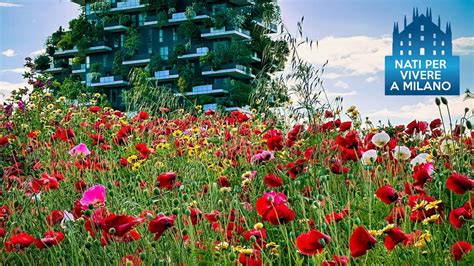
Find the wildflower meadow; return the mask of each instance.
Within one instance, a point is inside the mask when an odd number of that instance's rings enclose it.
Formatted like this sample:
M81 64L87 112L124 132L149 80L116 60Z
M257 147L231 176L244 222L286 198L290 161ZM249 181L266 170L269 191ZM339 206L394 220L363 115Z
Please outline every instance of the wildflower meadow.
M51 81L29 80L35 89L16 91L3 107L0 116L0 160L2 177L0 181L0 264L5 265L429 265L472 265L474 258L472 247L474 239L473 157L474 143L471 123L466 119L469 109L455 122L448 119L449 102L443 98L437 98L441 118L430 121L413 121L405 125L361 125L356 107L345 110L327 108L314 113L311 121L289 124L265 113L236 111L230 112L204 111L198 106L189 110L168 108L165 104L152 113L141 111L126 113L102 106L100 94L85 94L83 102L72 102L49 92Z

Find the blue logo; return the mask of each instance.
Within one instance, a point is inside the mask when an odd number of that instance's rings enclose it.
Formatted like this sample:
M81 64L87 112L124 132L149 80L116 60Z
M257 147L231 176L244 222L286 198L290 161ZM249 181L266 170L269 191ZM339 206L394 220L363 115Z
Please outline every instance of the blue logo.
M452 38L451 23L446 23L444 32L441 25L441 19L438 15L437 24L433 23L431 9L427 9L425 14L419 14L418 9L413 8L413 21L407 25L407 18L405 15L403 31L399 29L398 22L394 23L392 51L392 56L385 56L385 95L460 95L460 61L459 56L452 56Z

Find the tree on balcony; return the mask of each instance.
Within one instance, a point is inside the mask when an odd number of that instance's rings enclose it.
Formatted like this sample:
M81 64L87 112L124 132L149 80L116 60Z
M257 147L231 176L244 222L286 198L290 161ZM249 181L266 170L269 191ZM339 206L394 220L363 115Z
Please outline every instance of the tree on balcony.
M104 32L102 27L98 25L94 25L88 21L84 14L81 14L79 17L70 21L69 24L71 39L72 44L76 45L79 50L84 50L88 48L95 42L102 40L104 36Z
M131 58L137 54L141 42L140 40L140 36L137 29L134 27L130 27L127 31L126 35L125 36L125 42L124 46L125 50L125 54L126 58Z
M49 69L51 60L50 59L48 55L44 54L40 55L38 55L34 60L34 64L36 65L36 69L42 71Z

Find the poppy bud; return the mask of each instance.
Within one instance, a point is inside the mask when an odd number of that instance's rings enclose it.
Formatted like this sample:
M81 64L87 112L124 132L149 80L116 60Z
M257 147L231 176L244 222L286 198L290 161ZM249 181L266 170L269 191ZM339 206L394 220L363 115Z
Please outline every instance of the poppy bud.
M295 234L292 230L289 234L290 239L291 238L295 238Z
M472 130L472 123L470 121L466 121L466 127L470 130Z
M359 225L361 224L361 220L358 218L354 218L353 220L354 224Z
M141 253L140 254L140 258L143 260L147 259L146 258L146 254L143 252Z
M176 206L180 205L179 204L179 200L178 199L174 199L173 201L173 205Z
M156 195L158 195L160 192L158 188L154 188L153 193Z
M187 201L189 198L188 194L183 194L182 197L183 200Z
M186 229L183 229L182 231L182 235L187 235L188 233Z
M467 113L469 112L469 108L467 107L466 106L464 110L466 114Z
M174 208L172 211L173 216L174 215L178 215L179 213L179 209L178 208Z
M449 104L448 103L447 99L445 97L441 97L441 102L445 105Z
M85 246L87 249L91 249L92 247L92 243L91 242L87 242L86 241Z
M436 96L435 102L437 106L440 106L441 104L441 102L439 98L437 97Z
M230 252L229 258L232 262L233 261L236 259L236 254L232 252L231 254Z
M185 210L185 214L189 216L190 214L191 216L191 210L187 209Z
M251 243L252 242L255 242L256 241L256 237L252 235L250 238Z

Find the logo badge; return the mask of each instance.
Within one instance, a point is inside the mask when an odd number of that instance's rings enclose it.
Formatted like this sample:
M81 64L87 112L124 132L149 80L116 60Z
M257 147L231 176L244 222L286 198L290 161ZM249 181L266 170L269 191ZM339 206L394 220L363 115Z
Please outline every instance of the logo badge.
M460 61L459 56L452 56L452 38L451 23L446 23L445 27L441 27L441 19L438 15L437 23L433 23L431 9L427 9L425 14L419 14L417 7L413 12L413 18L411 23L407 25L407 18L405 15L403 31L399 29L398 23L394 23L392 51L392 56L385 56L385 95L460 95Z

